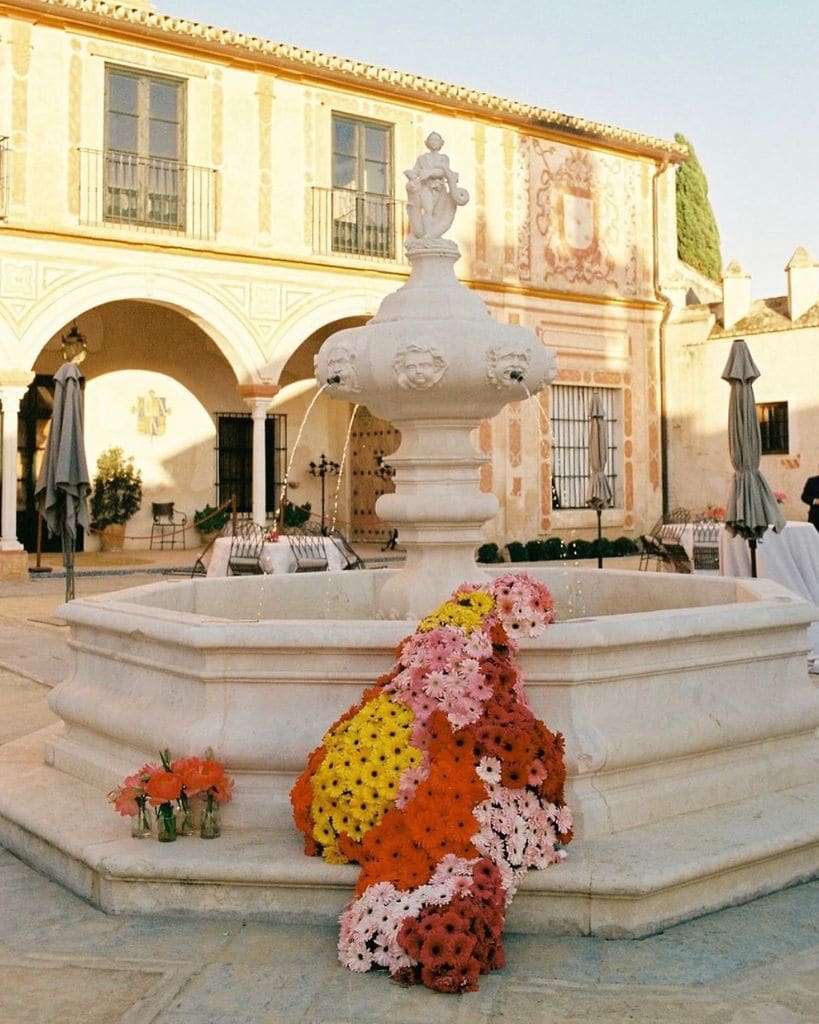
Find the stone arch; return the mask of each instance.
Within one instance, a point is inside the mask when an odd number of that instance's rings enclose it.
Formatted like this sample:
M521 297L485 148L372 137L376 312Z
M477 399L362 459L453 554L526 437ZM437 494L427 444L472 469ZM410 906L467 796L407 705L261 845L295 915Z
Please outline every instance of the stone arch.
M182 275L173 273L160 275L130 272L112 274L103 272L79 283L75 281L64 285L57 294L50 293L47 302L41 305L30 318L17 344L14 360L6 353L5 360L32 367L45 342L85 310L107 303L125 300L150 302L166 306L187 317L215 342L236 376L238 383L252 383L266 378L258 372L264 356L249 324L229 309L218 297Z
M283 322L276 336L271 358L261 372L264 378L277 381L285 365L303 343L330 324L358 319L369 320L375 313L387 291L373 288L368 290L357 290L334 294L311 304L308 309L297 310Z

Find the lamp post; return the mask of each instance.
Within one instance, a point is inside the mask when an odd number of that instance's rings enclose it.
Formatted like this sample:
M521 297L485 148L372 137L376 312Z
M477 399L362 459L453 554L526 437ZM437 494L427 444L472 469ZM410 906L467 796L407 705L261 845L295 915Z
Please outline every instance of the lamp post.
M324 536L325 532L325 478L328 476L334 476L338 474L340 469L340 464L331 460L327 459L323 452L318 463L311 461L309 464L309 470L310 474L320 478L321 482L321 531Z

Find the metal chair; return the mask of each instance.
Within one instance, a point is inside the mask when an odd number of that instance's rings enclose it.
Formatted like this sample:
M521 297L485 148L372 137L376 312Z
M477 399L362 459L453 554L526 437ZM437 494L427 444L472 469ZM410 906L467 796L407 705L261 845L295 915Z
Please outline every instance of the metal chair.
M690 557L682 542L682 534L690 523L686 520L665 523L662 528L661 535L659 539L667 557L667 563L673 572L690 574L693 568Z
M325 540L323 536L310 533L303 533L291 532L287 536L295 562L294 573L324 571L328 569L328 561L325 546Z
M328 537L341 554L345 562L343 569L347 570L364 568L364 563L362 559L354 549L342 532L337 529L333 529L328 532Z
M658 570L669 560L660 538L660 533L663 526L663 520L661 516L656 522L648 534L641 535L638 539L640 550L640 556L639 571L645 571L652 567L652 562L654 570Z
M187 518L186 514L175 512L175 502L166 502L164 503L152 503L152 522L150 542L150 549L154 548L156 543L160 550L176 548L177 538L181 538L181 546L184 550L186 546L186 532Z
M191 577L207 575L208 569L213 552L214 546L217 540L232 534L232 522L229 521L223 529L215 533L209 541L202 549L198 556L190 573Z
M701 520L693 524L693 566L695 571L704 572L720 572L719 551L719 535L722 528L721 524L714 520Z
M237 524L235 532L232 537L227 571L227 575L257 575L264 574L265 570L260 562L267 530L251 520L243 520Z

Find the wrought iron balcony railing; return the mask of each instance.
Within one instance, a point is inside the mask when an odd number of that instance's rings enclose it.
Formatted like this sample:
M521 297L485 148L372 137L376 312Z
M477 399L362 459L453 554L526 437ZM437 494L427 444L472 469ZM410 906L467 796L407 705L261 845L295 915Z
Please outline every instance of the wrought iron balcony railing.
M216 170L189 165L170 160L141 158L133 154L111 150L104 151L81 148L79 152L80 162L80 222L89 225L115 225L162 234L173 234L195 239L213 239L216 233Z
M8 175L9 167L8 136L0 136L0 220L6 220L8 216Z
M314 253L325 255L341 255L373 260L404 261L403 241L407 230L405 204L388 196L337 188L330 189L314 187L312 191L312 240Z

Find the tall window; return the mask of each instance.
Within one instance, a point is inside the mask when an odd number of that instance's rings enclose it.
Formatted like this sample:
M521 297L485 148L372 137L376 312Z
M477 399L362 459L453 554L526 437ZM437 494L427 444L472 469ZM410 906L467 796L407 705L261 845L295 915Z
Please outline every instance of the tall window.
M332 156L332 251L381 256L391 258L394 252L393 212L392 129L388 126L336 115L332 122L333 143Z
M600 396L605 414L609 442L606 474L617 502L616 482L618 423L616 416L618 392L610 388L596 388L561 385L552 385L551 390L551 405L550 414L552 437L552 507L556 509L586 508L586 493L589 474L589 412L591 397L595 390Z
M221 504L235 495L238 512L246 514L252 512L253 421L250 413L217 413L217 503ZM282 414L267 415L265 426L266 476L266 513L271 515L275 513L286 469L286 416Z
M185 168L183 162L183 144L185 91L183 82L110 67L107 72L107 114L105 147L106 219L180 229L184 224Z
M762 454L787 454L789 450L788 402L775 402L773 403L760 403L756 405L757 416L760 428Z

